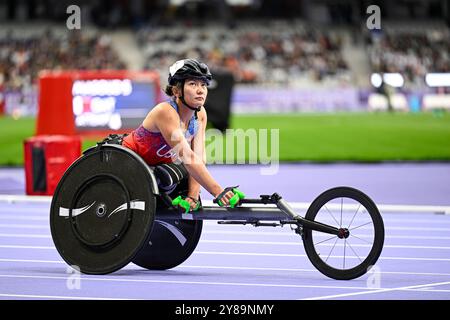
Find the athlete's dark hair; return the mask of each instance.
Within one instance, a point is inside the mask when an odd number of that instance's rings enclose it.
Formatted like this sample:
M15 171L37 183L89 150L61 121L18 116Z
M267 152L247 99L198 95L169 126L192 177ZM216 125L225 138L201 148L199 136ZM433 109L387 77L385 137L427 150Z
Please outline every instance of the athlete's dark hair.
M164 91L166 95L170 96L168 97L173 97L174 95L173 88L176 87L180 90L182 90L182 88L183 82L179 81L181 82L178 82L174 85L167 85Z

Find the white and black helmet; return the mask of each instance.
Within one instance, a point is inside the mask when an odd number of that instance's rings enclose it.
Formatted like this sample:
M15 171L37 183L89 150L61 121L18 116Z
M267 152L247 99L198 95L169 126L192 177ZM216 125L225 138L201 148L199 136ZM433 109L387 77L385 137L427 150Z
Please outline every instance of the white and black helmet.
M194 59L182 59L184 60L179 60L169 67L169 74L168 81L169 85L174 85L178 82L181 82L187 79L198 79L204 81L208 86L212 79L212 75L207 65Z

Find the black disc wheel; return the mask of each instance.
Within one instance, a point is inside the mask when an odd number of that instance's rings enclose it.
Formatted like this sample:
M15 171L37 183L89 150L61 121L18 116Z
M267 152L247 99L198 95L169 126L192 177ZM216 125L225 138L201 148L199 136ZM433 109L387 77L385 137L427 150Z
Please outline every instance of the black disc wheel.
M129 263L144 244L151 231L154 219L156 206L156 199L152 189L153 178L152 173L143 161L134 153L124 147L104 145L87 152L70 166L61 179L56 189L52 200L50 212L50 223L52 238L56 248L63 259L70 265L84 273L91 274L104 274L113 272L120 269Z
M145 244L132 261L137 265L150 270L164 270L173 268L179 265L189 258L194 251L200 239L202 230L203 222L202 220L165 219L163 215L158 214L159 210L167 208L167 204L159 197L156 208L156 215L151 233ZM188 190L187 177L181 180L175 189L169 194L173 198L180 195L186 196Z
M143 248L137 253L132 262L141 267L151 270L164 270L173 268L184 262L194 251L200 239L202 228L202 221L172 220L156 218L154 222L153 229L148 240Z
M337 187L325 191L312 202L304 218L336 227L341 231L338 236L303 228L303 240L306 253L312 264L322 273L331 278L341 280L349 280L362 276L376 263L382 251L384 240L384 224L378 209L373 201L364 193L356 189L348 187Z

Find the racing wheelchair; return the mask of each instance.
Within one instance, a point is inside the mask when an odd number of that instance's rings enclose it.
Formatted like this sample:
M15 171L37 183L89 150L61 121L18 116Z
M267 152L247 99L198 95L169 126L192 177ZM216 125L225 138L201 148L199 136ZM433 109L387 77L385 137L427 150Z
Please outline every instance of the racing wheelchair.
M323 274L333 279L348 280L362 276L376 263L382 251L384 240L384 223L376 205L365 193L350 187L336 187L323 192L310 205L304 217L298 214L280 194L262 195L256 199L248 199L240 192L235 192L236 207L203 206L196 212L182 212L175 200L187 194L187 172L181 164L165 169L148 166L137 153L112 140L105 140L90 148L66 170L53 195L50 211L50 223L52 239L58 252L66 263L87 274L107 274L117 271L131 262L148 270L166 270L182 264L194 251L199 241L204 220L215 220L222 225L248 225L258 227L282 227L286 225L302 240L306 254L312 264Z

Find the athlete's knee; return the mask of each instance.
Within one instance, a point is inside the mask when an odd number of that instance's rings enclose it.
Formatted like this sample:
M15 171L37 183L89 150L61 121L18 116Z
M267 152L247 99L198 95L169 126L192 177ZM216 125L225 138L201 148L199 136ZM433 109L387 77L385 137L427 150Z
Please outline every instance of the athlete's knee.
M155 176L157 180L159 188L166 192L171 192L182 180L187 179L189 175L187 170L182 163L170 163L166 164L156 165L154 169Z

